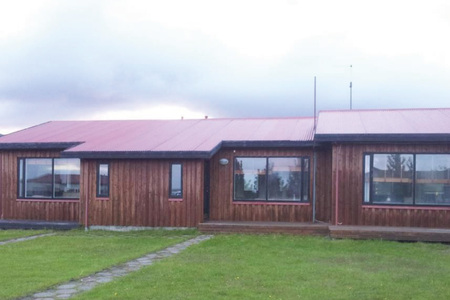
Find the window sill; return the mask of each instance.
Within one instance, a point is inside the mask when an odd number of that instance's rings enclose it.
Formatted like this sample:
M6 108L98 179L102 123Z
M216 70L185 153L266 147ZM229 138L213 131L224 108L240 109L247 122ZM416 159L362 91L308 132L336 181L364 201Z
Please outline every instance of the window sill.
M102 201L108 201L111 199L108 197L96 197L95 200Z
M381 209L391 209L410 210L450 210L450 206L417 206L397 205L364 205L363 203L362 208L365 209L372 209L376 208Z
M183 198L169 198L168 201L173 202L182 202L183 200Z
M66 203L78 203L81 201L78 199L41 199L23 198L19 198L15 200L19 202L44 202L57 203L61 202Z
M232 201L233 204L240 205L280 205L299 206L308 206L311 204L308 202L284 202L264 201Z

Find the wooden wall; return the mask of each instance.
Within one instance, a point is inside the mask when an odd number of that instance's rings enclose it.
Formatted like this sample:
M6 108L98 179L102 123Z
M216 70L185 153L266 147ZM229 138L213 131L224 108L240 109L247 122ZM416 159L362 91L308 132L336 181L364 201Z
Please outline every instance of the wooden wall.
M194 227L203 220L204 162L200 160L179 160L175 161L163 160L110 160L110 195L109 199L96 198L96 174L98 161L92 160L82 160L81 198L82 212L79 219L84 224L85 217L84 212L86 205L86 199L88 199L88 225L138 226L163 227ZM169 201L169 170L171 162L181 162L183 166L183 201Z
M59 157L59 151L2 151L0 154L0 219L18 219L35 220L58 221L79 221L79 201L55 200L17 200L17 161L18 157Z
M312 199L313 167L313 153L312 148L300 149L298 148L289 150L283 149L278 150L276 149L224 149L219 151L211 160L211 174L210 220L215 221L267 221L290 222L308 222L312 221L312 202L305 205L286 203L260 204L246 203L239 203L233 202L233 165L234 157L239 156L309 156L311 165L310 168L310 199ZM330 185L331 177L331 152L324 149L318 152L317 185L317 200L316 219L326 222L330 221L331 217L331 189ZM229 160L229 164L224 166L219 164L220 158L225 158Z
M204 162L200 160L178 160L173 162L183 162L183 201L169 201L169 170L171 161L165 160L116 160L110 161L110 197L106 199L96 198L96 184L97 160L81 160L80 193L80 200L37 200L17 199L17 157L59 157L59 151L2 151L0 155L0 219L7 219L46 220L51 221L76 221L84 225L86 204L88 204L88 225L100 225L170 227L194 227L203 220Z
M333 204L332 209L332 216L333 224L354 225L393 226L427 227L442 228L450 228L450 208L420 207L407 208L398 206L394 207L380 207L363 205L362 201L363 197L363 156L364 152L405 153L450 153L450 145L388 144L390 145L372 144L335 144L332 150L333 160L332 193ZM339 200L338 204L337 219L336 217L336 197ZM338 175L338 184L336 184L336 179Z

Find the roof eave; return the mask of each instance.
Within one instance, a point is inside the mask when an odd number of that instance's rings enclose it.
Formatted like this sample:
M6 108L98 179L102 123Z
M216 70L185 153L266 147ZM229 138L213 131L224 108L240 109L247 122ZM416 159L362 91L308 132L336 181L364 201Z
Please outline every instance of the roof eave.
M450 142L450 134L315 134L315 141L320 142L378 142L376 143L385 142L424 142L428 143L432 142L439 143L446 143Z
M35 142L31 143L0 143L0 150L48 150L52 149L57 150L62 150L66 149L71 148L80 144L80 142L60 142L42 143L38 143Z
M235 147L244 148L280 148L303 147L310 147L314 145L314 143L311 139L311 141L222 141L222 147L231 148Z
M61 153L61 157L66 158L96 159L207 159L211 157L210 151L65 151Z

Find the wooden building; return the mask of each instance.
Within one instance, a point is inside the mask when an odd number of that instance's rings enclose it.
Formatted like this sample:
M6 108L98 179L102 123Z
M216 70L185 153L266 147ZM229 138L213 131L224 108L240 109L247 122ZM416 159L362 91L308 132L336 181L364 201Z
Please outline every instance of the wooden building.
M166 227L194 227L203 221L296 222L321 222L336 225L357 225L450 228L450 109L420 109L414 110L373 110L325 111L320 113L315 127L314 118L283 118L121 121L61 121L44 123L0 138L0 219L63 221L75 221L84 225Z

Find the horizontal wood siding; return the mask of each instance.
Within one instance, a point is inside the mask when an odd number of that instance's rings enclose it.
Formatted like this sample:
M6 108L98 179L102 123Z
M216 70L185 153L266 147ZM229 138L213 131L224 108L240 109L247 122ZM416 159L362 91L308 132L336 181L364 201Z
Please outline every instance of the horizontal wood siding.
M16 219L56 221L79 221L79 202L60 200L50 201L28 200L17 200L17 181L18 177L17 172L17 159L20 157L30 158L35 157L44 158L49 157L54 158L59 157L59 151L2 151L0 154L0 164L1 168L0 183L0 198L1 205L0 214L0 219Z
M310 200L312 198L313 154L312 148L306 149L279 150L275 149L245 149L227 150L229 149L220 150L211 160L211 185L210 208L210 221L264 221L287 222L312 222L312 200L310 201L309 205L302 205L286 203L260 204L255 204L249 203L241 204L233 202L233 166L234 158L238 156L306 156L310 157ZM318 189L317 198L318 218L324 221L328 221L330 217L331 200L330 191L326 184L331 178L331 172L327 174L325 165L321 165L319 169L320 173L317 177L317 183ZM319 157L331 157L329 152L324 151L318 154L318 162L322 162ZM229 163L225 166L218 163L221 158L227 158ZM331 162L331 159L324 159L323 163Z
M395 226L426 227L435 228L450 228L450 208L435 209L437 207L419 207L407 208L399 206L390 207L364 206L362 202L363 196L363 153L368 152L393 153L450 153L450 145L423 145L417 144L411 145L401 144L377 145L363 144L341 144L333 146L333 174L332 185L333 189L332 194L334 204L337 197L339 201L336 221L336 206L333 205L332 211L333 224L354 225ZM338 175L338 183L335 182Z
M82 192L82 206L86 206L86 199L88 199L88 211L89 225L139 226L158 227L196 227L203 219L203 186L204 178L203 169L204 162L200 160L179 160L175 161L163 160L116 160L110 161L110 195L108 199L96 198L96 175L98 161L92 160L82 160L83 172L82 181L84 188ZM169 201L169 174L171 162L183 163L183 201Z

